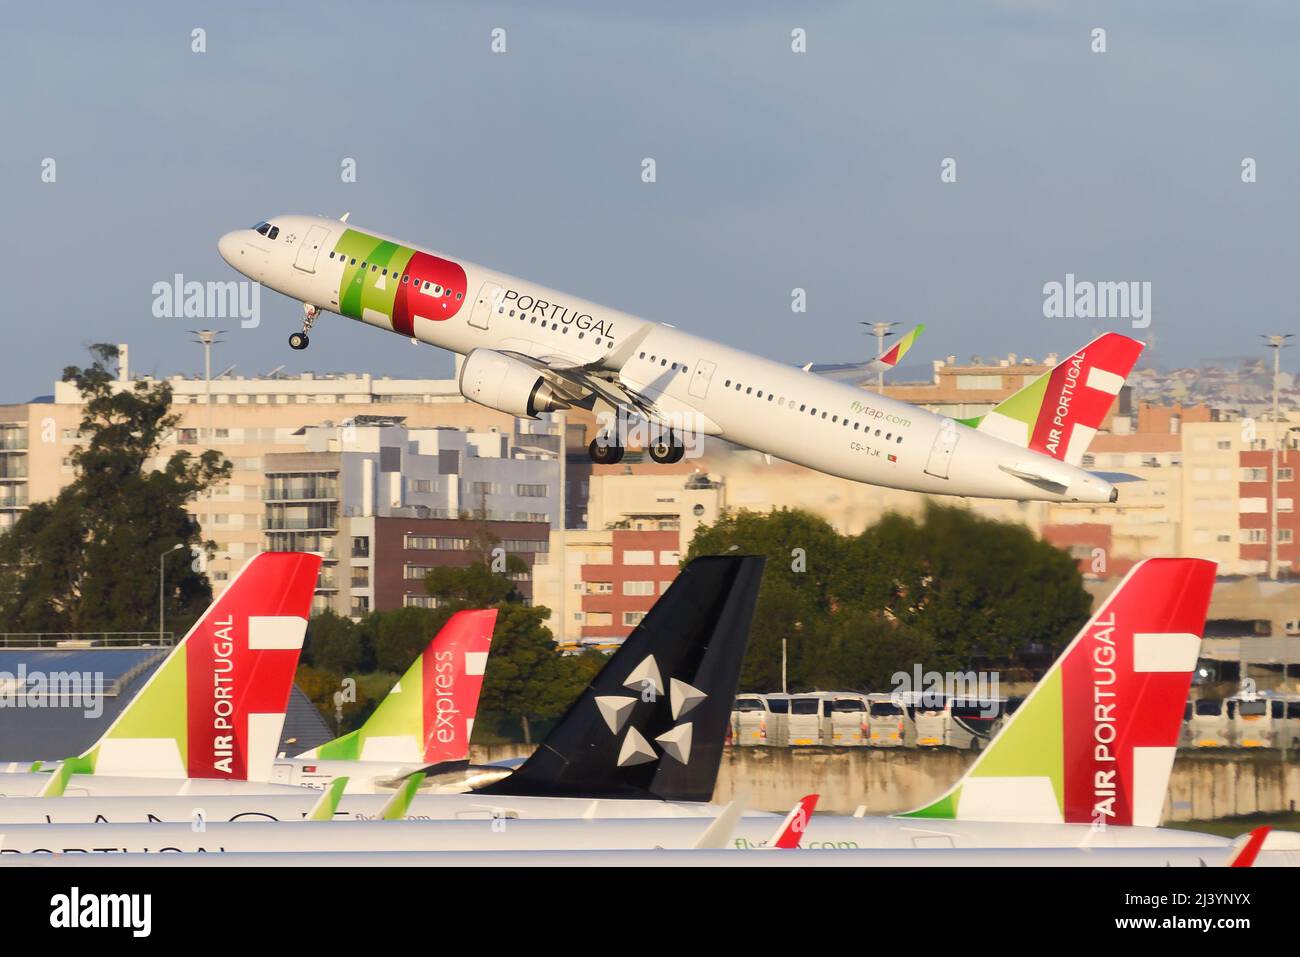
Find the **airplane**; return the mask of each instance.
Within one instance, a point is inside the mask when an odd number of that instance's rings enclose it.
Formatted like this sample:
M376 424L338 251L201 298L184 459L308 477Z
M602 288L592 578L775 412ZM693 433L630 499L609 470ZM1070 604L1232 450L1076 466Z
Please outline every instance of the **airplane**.
M597 464L617 464L627 447L629 424L647 423L649 457L660 464L678 462L695 436L714 436L835 476L880 486L926 493L1017 500L1106 503L1118 501L1117 476L1094 475L1080 467L1085 453L1144 345L1119 333L1104 333L978 419L957 420L618 311L348 224L345 220L287 214L219 237L218 252L237 272L304 304L303 330L290 336L291 348L302 349L316 320L325 310L463 355L459 384L464 397L501 412L530 417L578 406L603 414L602 428L588 448Z
M267 789L271 775L321 562L319 555L270 551L255 556L247 562L89 750L60 762L35 762L0 774L0 793L6 796L129 795L169 793L218 795Z
M480 826L487 819L689 816L714 818L720 809L708 803L713 793L762 575L762 556L702 556L687 565L528 759L501 780L462 794L414 793L402 817L414 820L459 819ZM259 821L262 828L288 821L299 827L319 807L320 792L286 786L273 794L241 793L228 796L205 796L201 803L184 795L160 794L138 797L97 797L87 800L9 798L0 802L0 821L12 825L39 823L48 828L91 822L108 829L137 823L190 822L199 808L210 829L225 821ZM391 808L392 795L343 794L334 811L338 818L375 822Z
M290 759L276 759L270 778L272 783L324 788L339 776L347 776L349 793L382 793L399 786L413 772L425 771L432 785L459 790L509 774L508 769L494 766L473 767L468 764L469 746L497 613L495 609L457 611L439 631L425 651L417 658L360 728Z

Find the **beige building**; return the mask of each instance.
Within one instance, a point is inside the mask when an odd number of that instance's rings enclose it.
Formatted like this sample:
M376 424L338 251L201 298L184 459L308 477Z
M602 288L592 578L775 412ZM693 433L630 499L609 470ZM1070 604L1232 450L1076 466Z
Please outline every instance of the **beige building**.
M463 399L455 379L394 379L363 374L322 375L307 373L297 376L242 377L225 375L211 380L174 376L166 380L173 390L174 410L181 419L160 450L159 465L179 449L198 455L208 448L218 449L232 464L231 480L192 506L205 535L216 545L208 570L217 593L247 558L264 548L264 468L267 455L305 451L307 427L341 423L363 415L402 419L409 428L453 427L481 432L514 430L514 418ZM77 444L83 405L73 384L58 382L51 400L0 407L0 530L9 526L29 503L50 499L75 476L71 456ZM124 389L151 378L133 379L124 360L119 370L119 386Z

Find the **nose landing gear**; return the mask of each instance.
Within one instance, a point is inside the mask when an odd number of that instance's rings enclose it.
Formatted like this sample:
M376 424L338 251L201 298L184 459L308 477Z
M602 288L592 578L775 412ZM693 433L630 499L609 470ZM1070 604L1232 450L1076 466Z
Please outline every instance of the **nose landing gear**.
M314 324L320 313L320 308L311 304L304 303L303 309L304 313L302 332L292 334L288 341L291 348L298 351L306 349L310 342L308 333Z

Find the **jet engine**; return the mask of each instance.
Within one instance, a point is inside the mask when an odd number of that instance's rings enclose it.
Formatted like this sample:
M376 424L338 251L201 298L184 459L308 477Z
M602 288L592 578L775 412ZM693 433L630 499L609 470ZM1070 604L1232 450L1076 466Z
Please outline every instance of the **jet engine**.
M540 413L557 411L571 407L569 402L559 394L538 370L527 363L497 351L479 348L471 351L464 361L459 378L460 390L465 397L493 409L515 415L536 418Z

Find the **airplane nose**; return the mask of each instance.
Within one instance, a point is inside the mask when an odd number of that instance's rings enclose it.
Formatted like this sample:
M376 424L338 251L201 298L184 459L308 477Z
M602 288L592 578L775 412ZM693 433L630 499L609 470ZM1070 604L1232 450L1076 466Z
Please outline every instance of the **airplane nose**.
M236 269L240 269L239 258L243 243L240 232L236 231L223 235L218 242L218 250L223 259L230 265Z

